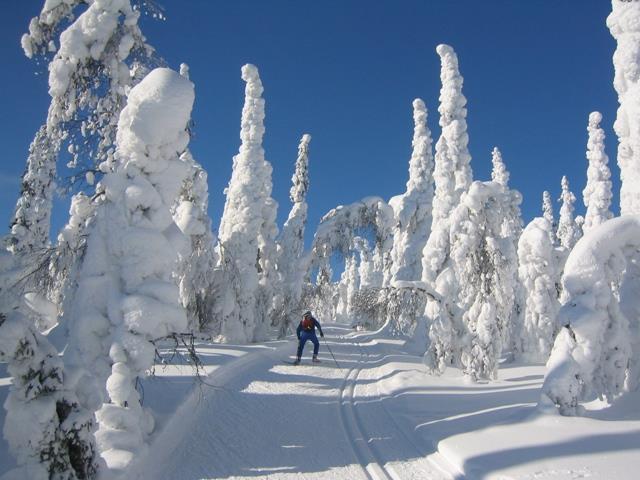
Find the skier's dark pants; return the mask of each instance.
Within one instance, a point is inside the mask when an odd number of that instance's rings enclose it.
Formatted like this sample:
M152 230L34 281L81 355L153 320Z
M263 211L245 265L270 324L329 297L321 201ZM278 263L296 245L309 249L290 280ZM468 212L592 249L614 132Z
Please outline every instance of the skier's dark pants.
M297 358L301 358L304 346L306 342L310 340L313 343L314 347L313 355L316 356L319 350L319 342L314 329L313 331L302 331L299 339L299 343L297 353Z

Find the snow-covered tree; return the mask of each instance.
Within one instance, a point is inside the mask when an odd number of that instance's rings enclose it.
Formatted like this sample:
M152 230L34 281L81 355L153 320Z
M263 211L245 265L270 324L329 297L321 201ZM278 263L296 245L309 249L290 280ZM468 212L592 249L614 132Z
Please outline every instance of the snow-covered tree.
M640 378L640 339L638 335L638 307L637 294L640 283L640 272L638 268L638 251L640 247L640 218L636 215L626 215L608 221L592 229L588 235L575 246L566 263L562 282L567 298L559 313L559 322L562 327L556 339L548 363L539 406L544 409L557 407L562 414L573 415L581 413L580 401L597 396L612 401L622 393L636 389Z
M21 44L27 57L52 58L49 64L49 92L51 99L46 123L36 134L29 152L26 171L22 180L22 189L11 224L12 231L8 239L11 252L26 253L49 244L50 217L57 170L56 163L64 141L72 158L67 166L76 170L71 182L84 178L77 171L88 170L89 184L99 163L113 158L113 144L117 119L126 99L127 89L138 81L146 71L141 65L155 62L152 49L145 44L145 40L137 24L140 13L133 8L129 0L86 2L82 0L46 0L38 17L31 19L28 33L22 36ZM84 165L78 164L82 158Z
M542 207L543 217L552 225L551 232L551 240L555 246L558 242L556 234L557 229L558 225L555 218L552 198L550 193L547 191L543 191L543 200Z
M10 227L11 231L7 238L7 247L12 253L22 255L43 249L48 246L52 200L55 188L55 161L59 147L51 142L44 126L39 129L30 147L26 170L21 180L21 192Z
M518 245L518 272L523 291L525 303L521 318L519 341L517 347L518 354L527 360L539 362L544 362L548 359L555 336L559 328L556 317L560 306L556 284L558 266L555 257L555 251L550 239L551 226L547 218L539 217L531 221L522 233Z
M579 238L579 232L574 217L574 205L576 198L569 188L569 183L567 177L563 175L561 183L562 191L559 201L562 202L557 231L556 235L559 241L561 246L568 250L571 250Z
M501 151L495 146L492 152L492 181L501 186L504 204L500 207L504 215L501 234L505 242L511 243L506 256L512 259L504 264L505 268L498 271L498 275L505 277L499 282L514 285L514 301L509 300L505 303L499 301L500 309L503 305L512 306L512 312L501 311L498 316L506 322L499 325L503 343L503 349L511 351L515 350L515 330L518 317L523 308L523 301L520 283L518 279L518 264L510 254L517 252L518 241L522 232L522 220L520 208L522 201L522 196L519 191L508 188L510 175L503 161Z
M171 210L189 173L187 165L178 157L186 150L189 140L188 125L194 97L193 84L172 70L161 68L154 70L129 93L128 101L119 118L116 142L117 169L105 176L98 187L105 197L97 209L87 235L87 245L78 276L78 287L67 313L70 337L64 360L72 370L73 388L82 404L93 411L102 404L97 413L99 429L96 435L99 448L109 468L121 471L144 446L145 438L153 427L153 418L141 408L135 380L153 365L154 347L150 341L187 328L186 313L179 300L179 290L173 275L178 258L176 253L188 248L189 242L172 219Z
M216 287L216 268L218 260L216 252L214 248L217 241L212 231L211 219L208 214L208 195L207 173L193 157L191 152L187 150L179 157L185 164L189 172L180 192L178 200L172 209L174 220L182 232L190 238L190 246L181 259L177 274L179 278L180 294L180 300L187 312L189 323L189 330L194 331L213 327L212 323L217 316L215 310L217 306L215 295L219 293Z
M413 104L414 132L412 143L413 149L409 164L409 179L406 185L406 192L389 200L389 204L393 209L396 222L391 256L393 264L391 272L392 280L420 280L422 271L421 253L427 241L431 227L432 200L434 195L433 178L433 159L431 134L427 125L427 109L422 99L414 99Z
M287 331L289 325L295 320L302 292L302 285L306 270L302 258L304 247L304 235L307 219L307 209L306 196L309 186L308 161L308 153L311 136L305 133L301 139L298 149L298 154L292 179L292 186L290 190L290 198L292 202L292 207L278 239L278 269L283 279L283 317L278 321L280 334L284 335Z
M96 477L100 464L94 438L94 421L92 412L82 409L70 392L65 391L62 359L47 339L35 330L31 321L17 309L6 315L0 313L0 362L8 364L8 372L13 379L9 394L4 404L7 413L3 430L3 434L18 465L17 469L12 472L13 478L27 478L35 480L90 479Z
M513 275L508 275L516 261L512 238L502 236L503 207L509 203L503 186L494 182L474 182L451 215L450 227L445 240L450 247L439 273L433 285L441 298L429 302L426 313L432 320L429 331L430 344L425 356L425 363L435 372L442 372L449 364L458 365L471 379L486 379L495 378L503 339L501 328L508 323L513 310L514 290Z
M638 91L640 83L640 3L620 0L612 0L612 11L607 19L607 26L618 44L613 56L613 63L615 71L614 82L615 89L618 94L619 104L614 129L619 139L618 154L618 164L620 168L621 183L620 200L621 214L640 214L640 95Z
M242 67L242 77L246 84L240 136L242 141L238 155L234 156L232 177L226 190L226 201L219 231L223 264L228 272L237 278L231 282L236 288L236 308L226 314L222 326L222 335L227 341L240 342L249 342L265 337L268 316L273 310L272 299L276 298L272 286L278 282L275 266L275 239L277 235L276 219L277 203L271 198L272 182L271 178L272 170L271 164L265 159L262 143L264 132L264 110L263 87L256 67L248 64Z
M589 163L587 171L587 183L583 192L583 199L586 210L583 228L585 233L614 216L610 210L612 194L611 174L608 165L609 160L605 150L605 135L600 125L603 116L598 112L593 112L589 115L587 151L586 155Z
M345 266L337 287L339 299L336 309L336 318L342 321L353 322L354 308L353 302L355 294L359 289L359 283L358 260L355 252L345 258Z

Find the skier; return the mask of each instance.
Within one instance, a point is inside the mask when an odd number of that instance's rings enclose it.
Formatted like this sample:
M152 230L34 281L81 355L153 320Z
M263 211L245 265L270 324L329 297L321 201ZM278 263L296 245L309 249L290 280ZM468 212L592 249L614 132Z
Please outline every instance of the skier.
M312 315L311 311L306 311L303 316L303 317L296 330L296 334L299 341L297 352L297 358L293 365L298 365L301 360L302 353L305 343L309 340L313 343L314 347L312 362L321 362L317 357L319 348L319 342L315 332L316 327L319 331L321 337L324 337L320 324Z

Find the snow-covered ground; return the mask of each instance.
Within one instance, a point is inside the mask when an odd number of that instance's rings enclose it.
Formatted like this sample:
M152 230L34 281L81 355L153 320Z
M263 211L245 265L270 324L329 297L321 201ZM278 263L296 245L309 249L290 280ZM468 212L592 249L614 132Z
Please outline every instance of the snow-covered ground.
M144 382L144 403L152 409L159 423L147 453L135 459L126 479L150 479L269 478L410 479L482 478L487 479L635 479L640 465L640 416L636 407L640 394L629 394L611 408L604 408L596 401L589 404L585 418L537 414L535 407L545 371L542 365L501 365L497 382L469 384L452 368L441 377L430 376L412 347L401 339L355 331L343 324L326 325L320 353L322 364L311 365L309 346L300 367L282 362L292 357L296 342L289 340L245 346L198 344L198 352L208 375L202 382L194 381L192 367L176 356L170 366L157 365L155 375ZM0 449L0 474L14 465L3 442ZM0 397L5 398L8 388L8 379L0 379ZM326 347L330 346L338 365Z

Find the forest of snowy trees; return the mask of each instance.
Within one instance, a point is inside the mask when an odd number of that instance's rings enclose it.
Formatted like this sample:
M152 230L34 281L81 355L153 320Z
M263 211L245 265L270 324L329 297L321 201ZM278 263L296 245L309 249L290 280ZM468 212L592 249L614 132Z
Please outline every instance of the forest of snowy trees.
M234 157L222 219L209 217L207 173L189 151L195 95L187 64L171 71L145 38L138 24L141 11L128 0L46 0L40 15L31 21L21 43L26 56L48 62L50 109L28 148L20 193L0 257L0 356L13 378L3 433L20 468L32 479L92 479L102 470L122 471L145 446L155 421L141 404L137 380L150 373L157 341L188 333L213 342L248 343L290 336L301 313L309 308L326 322L340 321L409 338L424 330L424 362L433 375L455 365L472 381L496 379L500 360L549 363L539 408L569 415L580 414L582 400L596 396L612 401L640 383L640 304L634 296L640 281L640 3L614 0L607 25L616 41L614 85L620 104L615 124L621 180L621 216L613 219L611 175L604 146L603 116L595 111L586 118L586 186L582 194L584 216L566 177L556 179L561 191L557 216L550 192L542 192L540 215L524 225L520 210L522 195L509 186L508 161L496 146L482 161L492 162L491 179L474 179L468 146L467 99L463 92L463 67L451 45L439 45L441 87L438 108L440 130L435 138L427 125L428 101L413 100L414 129L405 191L389 199L370 197L328 211L317 226L308 225L306 195L314 183L308 172L313 150L309 133L292 146L290 205L285 225L276 224L278 205L272 196L272 166L263 147L265 101L258 67L247 63L241 70L245 91L238 152ZM74 181L63 187L71 203L67 225L51 237L51 214L62 150L70 153ZM306 229L314 231L312 244L305 249Z

